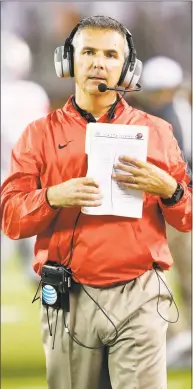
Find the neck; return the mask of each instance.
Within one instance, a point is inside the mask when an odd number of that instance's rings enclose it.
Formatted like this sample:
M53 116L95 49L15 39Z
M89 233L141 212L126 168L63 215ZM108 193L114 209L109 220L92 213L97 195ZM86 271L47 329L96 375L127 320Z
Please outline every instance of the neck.
M78 88L77 84L76 86L75 97L76 102L80 108L86 111L91 113L94 117L98 117L98 118L104 115L108 111L111 106L116 100L116 92L114 91L109 91L104 93L98 94L94 94L86 93Z

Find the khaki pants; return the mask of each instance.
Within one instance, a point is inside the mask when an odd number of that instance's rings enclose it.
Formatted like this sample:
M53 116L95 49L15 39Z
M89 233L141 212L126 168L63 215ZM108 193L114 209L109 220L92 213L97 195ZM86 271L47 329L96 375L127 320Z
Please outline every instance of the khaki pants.
M166 333L168 325L158 313L157 308L159 285L157 276L154 270L150 270L138 278L124 285L106 289L93 288L85 286L86 291L91 295L109 317L113 325L78 283L73 286L70 298L71 302L71 311L65 315L70 333L86 346L93 347L98 347L112 340L115 335L114 323L118 331L118 338L112 346L95 349L85 348L75 343L64 329L62 311L59 311L54 350L52 349L53 335L50 337L47 319L46 308L42 306L41 313L42 334L46 360L48 388L53 389L161 389L167 389L166 368ZM158 308L161 315L168 320L169 312L171 302L169 293L161 281L160 288L160 296ZM54 331L56 319L56 310L50 308L49 317ZM157 270L161 277L165 280L164 272Z
M192 314L191 310L192 292L192 270L191 272L192 263L191 256L192 232L181 232L173 228L173 227L166 223L166 231L168 242L169 247L174 261L174 265L171 274L175 274L175 281L179 290L181 301L181 312L180 319L176 326L169 326L169 331L171 335L175 335L177 333L181 331L191 330L191 322Z

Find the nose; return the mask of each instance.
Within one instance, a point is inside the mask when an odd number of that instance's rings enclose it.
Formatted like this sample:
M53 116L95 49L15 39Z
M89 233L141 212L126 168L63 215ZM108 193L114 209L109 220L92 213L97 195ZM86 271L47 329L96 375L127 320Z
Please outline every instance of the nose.
M101 55L96 56L94 57L93 66L96 70L97 69L103 70L105 67L104 57Z

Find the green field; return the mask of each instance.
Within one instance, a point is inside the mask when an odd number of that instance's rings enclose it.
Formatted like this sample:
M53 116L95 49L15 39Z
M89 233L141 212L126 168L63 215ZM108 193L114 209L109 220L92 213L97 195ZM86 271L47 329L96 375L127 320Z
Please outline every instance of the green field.
M19 262L16 257L13 261L9 261L6 265L3 264L1 273L2 281L2 307L1 318L2 322L1 333L1 345L2 349L1 364L1 389L46 389L45 370L45 366L43 350L41 340L39 320L39 302L31 304L32 299L35 292L35 288L29 286L26 281ZM168 389L191 389L191 373L188 371L181 371L177 372L168 372Z
M2 389L47 389L45 381L45 379L43 376L39 376L35 377L28 376L26 377L14 377L9 379L5 377L3 377L2 382ZM191 389L191 377L190 372L183 372L179 373L174 372L170 373L169 372L168 389Z

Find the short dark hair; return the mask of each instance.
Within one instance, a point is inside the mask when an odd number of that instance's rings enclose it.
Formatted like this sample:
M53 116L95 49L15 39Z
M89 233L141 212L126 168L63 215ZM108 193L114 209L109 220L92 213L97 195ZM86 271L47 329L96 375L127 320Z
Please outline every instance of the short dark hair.
M93 16L86 18L82 19L79 23L78 29L77 32L81 31L82 30L85 28L96 28L100 29L113 30L119 32L123 37L126 36L126 29L121 23L116 20L112 18L107 16L103 16L97 15L98 16Z
M76 37L77 34L84 29L89 28L103 29L116 31L122 35L125 41L125 57L129 56L128 55L129 49L128 43L126 37L127 31L126 29L121 23L114 19L110 17L106 16L102 16L96 15L98 16L93 16L86 18L83 19L79 22L77 31L74 37Z

